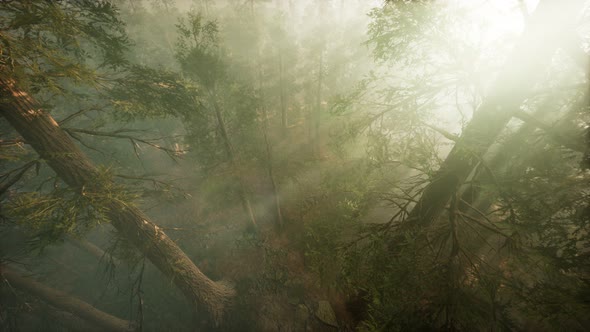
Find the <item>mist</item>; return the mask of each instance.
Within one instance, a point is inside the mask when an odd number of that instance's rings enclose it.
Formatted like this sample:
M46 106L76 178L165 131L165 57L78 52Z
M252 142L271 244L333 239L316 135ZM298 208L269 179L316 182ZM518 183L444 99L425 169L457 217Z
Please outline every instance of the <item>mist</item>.
M588 1L450 0L446 1L278 0L160 0L42 1L0 1L0 331L585 331L590 323L589 206L590 14Z

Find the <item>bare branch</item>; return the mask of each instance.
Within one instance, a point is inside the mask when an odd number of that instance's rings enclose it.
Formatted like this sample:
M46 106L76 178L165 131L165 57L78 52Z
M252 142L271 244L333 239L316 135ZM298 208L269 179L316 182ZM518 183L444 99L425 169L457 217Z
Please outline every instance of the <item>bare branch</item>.
M492 232L500 235L506 238L510 238L510 235L506 234L500 230L496 228L494 228L483 223L478 219L473 217L468 214L462 213L458 214L474 222L480 226Z
M30 278L21 275L7 266L2 266L1 271L3 279L12 286L20 289L40 298L59 309L72 313L85 320L91 322L102 329L110 331L122 331L120 332L134 331L133 323L119 318L97 309L90 304L56 289L50 288Z
M89 111L94 110L94 108L86 108L88 109L83 109L71 114L65 118L60 121L57 122L61 125L62 125L79 116Z
M165 152L172 160L177 161L176 158L185 151L182 150L178 150L165 147L162 146L153 142L159 139L144 139L122 133L133 131L128 129L120 129L115 131L109 132L103 132L83 129L73 128L63 128L63 130L69 133L80 133L95 136L117 138L124 139L128 139L131 143L134 149L136 155L139 156L138 148L139 148L138 142L145 144Z
M73 132L70 132L66 130L69 136L73 138L80 143L80 144L89 149L97 152L104 156L105 155L104 152L87 144L84 140L81 139L81 137Z
M12 173L17 172L18 172L16 175L9 179L4 183L0 186L0 196L4 194L8 189L22 178L27 171L35 165L39 163L37 160L26 163L25 165L1 175L0 178L8 178Z
M527 123L529 123L541 129L547 133L550 137L560 144L566 147L575 151L581 152L585 152L585 148L582 143L577 142L569 137L563 136L550 126L546 124L527 113L520 110L514 111L514 116L519 119Z
M433 130L437 132L446 138L450 140L455 142L459 140L459 136L451 133L443 129L429 124L425 122L420 122L424 125Z

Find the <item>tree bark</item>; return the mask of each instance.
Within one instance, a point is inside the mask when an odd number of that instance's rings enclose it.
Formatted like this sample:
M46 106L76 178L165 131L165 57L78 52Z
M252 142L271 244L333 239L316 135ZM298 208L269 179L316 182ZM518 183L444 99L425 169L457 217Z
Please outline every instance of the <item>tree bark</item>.
M227 306L234 295L234 289L222 282L214 282L205 276L173 241L137 207L106 196L101 202L107 216L119 233L133 244L165 275L170 278L194 307L207 310L213 320L219 323ZM80 150L52 117L44 111L34 99L25 92L17 88L14 81L0 78L0 113L48 164L65 183L81 195L98 194L108 191L109 182L97 181L100 174L89 158Z
M73 314L95 325L101 330L105 331L128 332L135 330L132 322L118 318L95 308L95 307L77 298L71 296L61 291L46 286L27 277L22 276L6 266L2 266L0 270L1 274L11 287L14 287L31 294L39 298L57 308Z
M452 196L456 193L485 153L512 117L514 111L518 109L543 73L543 69L548 65L565 31L571 31L570 24L575 22L574 18L583 8L584 1L580 0L561 2L554 0L540 1L537 9L530 18L520 41L507 60L505 67L498 76L491 94L479 108L440 168L436 173L408 217L411 226L416 227L426 226L437 220Z

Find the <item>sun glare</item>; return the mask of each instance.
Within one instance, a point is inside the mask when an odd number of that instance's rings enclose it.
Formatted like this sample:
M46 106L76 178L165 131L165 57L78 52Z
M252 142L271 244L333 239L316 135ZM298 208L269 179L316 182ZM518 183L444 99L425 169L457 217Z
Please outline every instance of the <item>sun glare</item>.
M471 38L475 39L484 44L502 37L521 33L523 29L527 17L534 9L537 5L539 0L481 0L477 1L469 0L457 0L455 2L458 8L467 13L468 20L473 26L469 27L469 31L464 31Z

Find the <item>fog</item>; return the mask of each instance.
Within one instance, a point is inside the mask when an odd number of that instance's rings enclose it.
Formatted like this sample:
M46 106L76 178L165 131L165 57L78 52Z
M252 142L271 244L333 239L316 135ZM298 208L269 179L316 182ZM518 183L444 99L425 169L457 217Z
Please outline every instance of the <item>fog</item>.
M584 331L588 324L589 264L588 147L590 16L588 1L517 0L379 1L346 0L171 0L45 1L0 1L0 331Z

